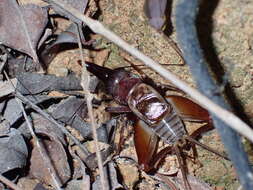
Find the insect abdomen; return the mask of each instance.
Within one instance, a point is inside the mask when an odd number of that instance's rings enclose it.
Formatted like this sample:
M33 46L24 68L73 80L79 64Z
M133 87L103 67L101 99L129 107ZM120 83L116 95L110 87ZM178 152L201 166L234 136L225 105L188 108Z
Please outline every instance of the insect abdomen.
M182 136L186 134L186 133L183 122L173 108L172 112L171 112L164 117L160 122L153 126L152 127L152 128L157 135L165 142L169 144L173 144L177 142L178 140L182 138Z

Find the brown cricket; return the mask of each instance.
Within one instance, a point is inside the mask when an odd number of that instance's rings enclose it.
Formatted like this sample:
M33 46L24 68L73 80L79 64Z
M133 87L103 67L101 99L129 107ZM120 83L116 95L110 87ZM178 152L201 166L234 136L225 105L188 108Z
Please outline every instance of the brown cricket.
M165 98L153 87L151 85L147 84L137 75L122 68L115 69L111 69L87 62L87 69L105 83L108 92L120 106L107 109L111 112L117 113L132 112L136 117L134 124L134 135L135 146L138 158L138 162L142 169L147 172L152 170L166 153L174 153L176 154L182 171L185 188L189 190L191 188L187 180L187 175L181 155L183 148L189 147L189 145L196 144L228 160L228 158L222 154L199 142L189 135L184 124L184 120L195 122L202 122L211 125L211 120L208 111L203 108L199 105L191 100L185 97L177 95L166 96ZM159 138L169 145L167 148L158 153L157 152L157 145ZM196 146L190 146L193 148Z

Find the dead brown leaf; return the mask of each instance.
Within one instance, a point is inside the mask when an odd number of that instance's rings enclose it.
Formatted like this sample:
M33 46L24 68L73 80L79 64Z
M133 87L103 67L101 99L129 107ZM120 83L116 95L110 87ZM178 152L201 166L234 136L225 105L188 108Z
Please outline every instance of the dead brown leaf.
M33 58L35 62L38 62L38 59L36 51L38 43L44 31L46 25L48 21L47 10L36 5L32 4L28 4L23 6L19 6L15 0L0 0L0 16L1 20L0 29L0 41L7 46L27 54Z
M61 185L65 184L69 179L71 174L69 164L67 159L67 155L63 146L60 142L54 139L43 139L42 142L44 145L49 157L51 161L51 163L56 172L55 172L60 180ZM44 162L43 157L40 153L37 146L35 146L32 151L31 156L30 175L33 177L38 179L45 184L54 185L54 182L52 178L48 168L49 168Z

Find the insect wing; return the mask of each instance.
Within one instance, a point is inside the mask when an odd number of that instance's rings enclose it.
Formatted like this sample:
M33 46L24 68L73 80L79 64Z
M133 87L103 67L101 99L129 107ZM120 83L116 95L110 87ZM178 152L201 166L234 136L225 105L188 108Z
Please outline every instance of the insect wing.
M203 108L199 105L191 100L182 96L170 95L172 96L166 96L166 100L173 105L180 115L184 120L200 122L206 122L210 121L210 116L207 110Z
M157 148L158 138L157 136L146 123L141 120L137 120L135 123L134 130L135 134L134 137L134 141L137 154L138 158L138 162L142 169L147 172L148 171L153 168L149 165L152 160L154 155L156 154Z

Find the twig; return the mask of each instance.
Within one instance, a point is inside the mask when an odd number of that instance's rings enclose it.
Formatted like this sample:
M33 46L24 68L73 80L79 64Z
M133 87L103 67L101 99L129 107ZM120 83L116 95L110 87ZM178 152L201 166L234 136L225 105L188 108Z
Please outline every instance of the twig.
M0 181L7 185L9 187L14 190L23 190L23 189L19 187L11 181L2 175L0 173Z
M27 124L29 130L34 140L36 145L38 148L40 154L44 162L44 163L47 167L47 169L53 180L53 182L58 190L62 190L60 183L60 179L59 178L56 174L56 172L53 166L52 167L52 163L46 152L45 148L36 135L34 131L31 123L24 109L22 102L17 98L16 99L23 113L23 115Z
M96 155L97 157L98 162L98 166L100 174L101 186L103 190L105 190L109 189L108 186L108 184L105 178L105 176L103 168L102 159L101 155L98 141L98 137L96 127L97 129L93 113L92 102L93 97L92 96L89 90L90 78L90 77L87 71L84 58L82 47L81 39L80 35L81 31L80 32L78 24L76 24L78 40L78 43L80 54L82 65L81 85L83 88L85 94L88 111L89 119L90 117L91 122L93 137L95 144Z
M22 103L17 97L16 100L21 109L26 122L29 130L34 140L44 162L48 167L47 166L48 171L50 174L52 178L56 188L59 190L61 190L60 180L58 176L56 174L55 170L52 166L50 159L47 154L45 148L38 138L37 137L34 131L31 123L26 113ZM4 73L8 81L12 86L12 87L15 92L15 87L10 80L6 72L4 70Z
M75 150L70 149L70 146L69 148L71 156L79 162L81 171L82 173L82 186L81 190L90 190L90 177L87 173L86 175L86 167L82 161L82 159L76 154Z
M82 21L89 26L92 31L103 36L117 45L132 55L140 60L148 66L157 72L166 79L186 93L202 106L214 114L236 131L248 138L253 143L253 132L251 128L244 122L232 113L223 108L216 104L208 98L195 89L191 87L181 80L178 77L171 73L162 66L127 43L119 37L114 33L107 29L99 22L87 17L77 10L72 7L68 5L62 0L43 0L60 8L66 12L74 16Z
M27 98L20 93L21 92L16 91L15 96L20 99L23 103L28 105L29 106L44 117L46 119L55 125L65 134L77 145L78 145L83 153L87 156L89 155L89 151L71 134L64 126L60 124L49 114L45 112L38 106L33 103Z
M176 9L176 28L178 40L180 45L183 50L184 55L187 64L188 64L197 84L198 88L210 99L217 104L227 109L231 109L221 94L214 95L213 91L219 88L215 83L209 72L207 64L202 53L198 39L195 23L197 12L198 14L198 0L182 0L178 2ZM226 125L235 122L234 118L231 117L227 114L225 114L226 118L223 119L220 117L223 121L219 119L216 111L216 115L215 116L213 111L211 114L214 124L218 131L220 135L224 145L235 168L241 183L245 190L253 190L253 172L251 167L246 153L244 152L242 142L241 144L241 139L238 134ZM245 127L239 123L234 123L240 128ZM222 122L225 121L226 123Z

